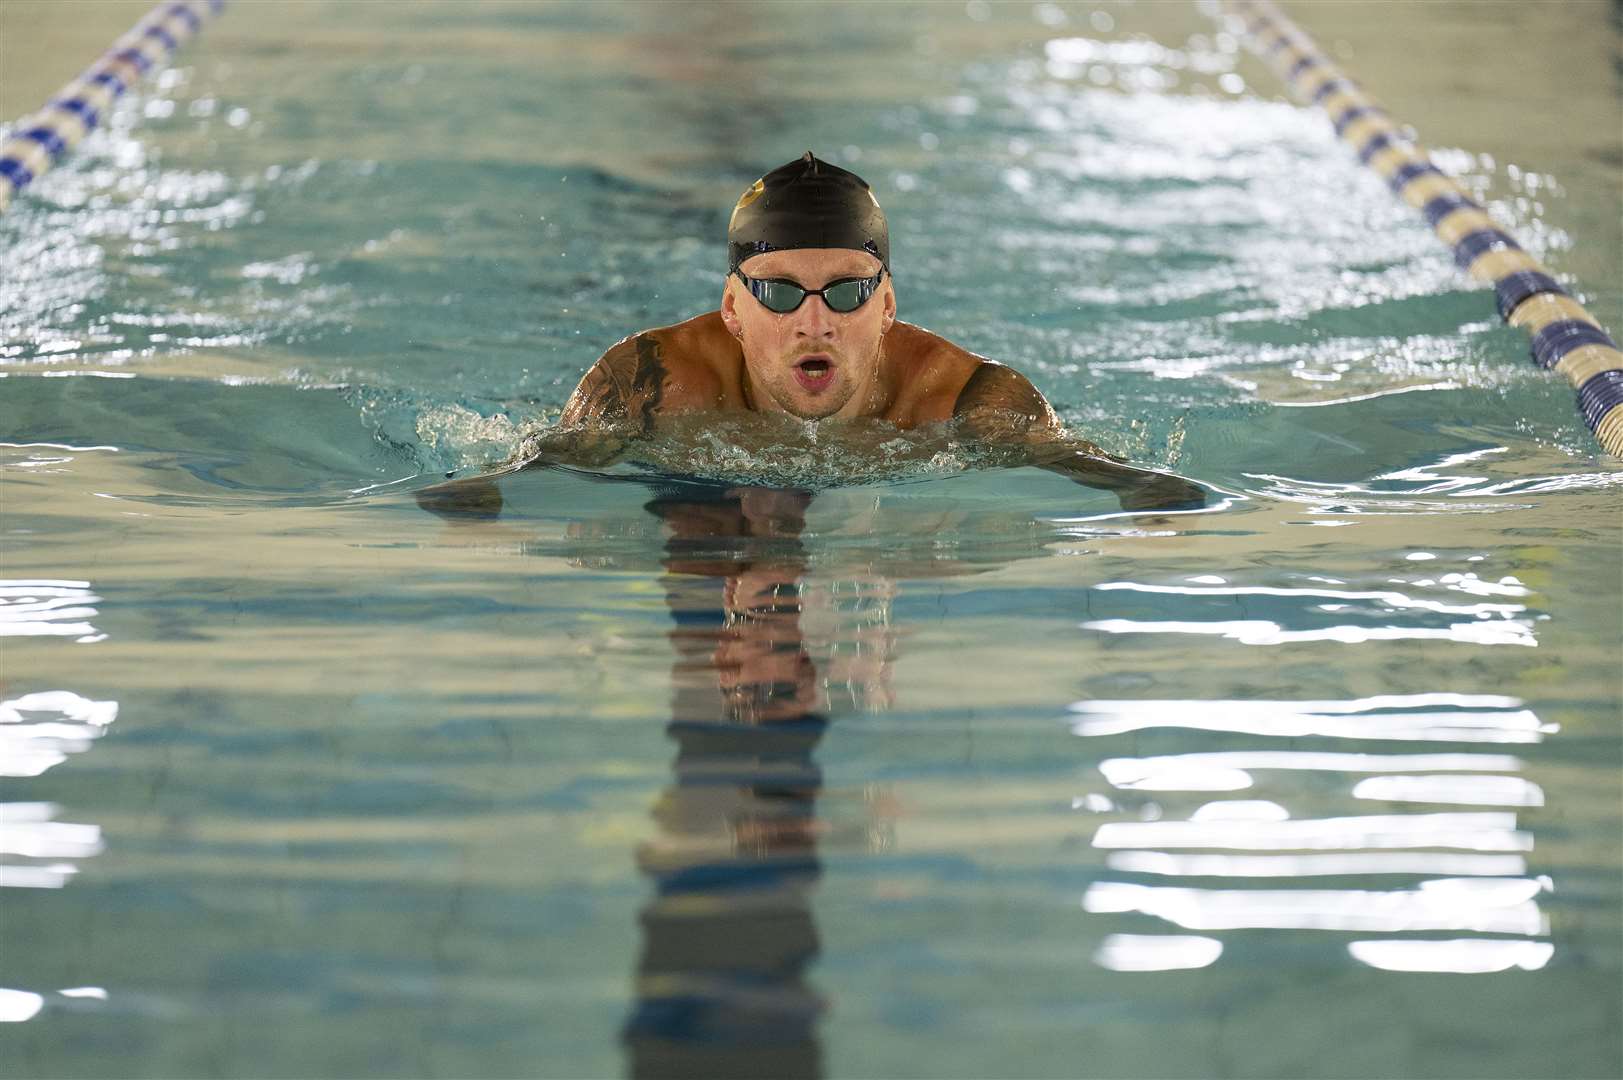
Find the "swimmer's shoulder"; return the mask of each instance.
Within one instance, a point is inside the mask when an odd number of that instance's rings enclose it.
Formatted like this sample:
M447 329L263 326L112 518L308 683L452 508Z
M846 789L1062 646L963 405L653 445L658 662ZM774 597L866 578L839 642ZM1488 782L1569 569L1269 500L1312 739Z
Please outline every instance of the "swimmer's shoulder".
M626 336L609 348L588 373L583 384L593 381L595 372L599 381L612 382L624 398L630 412L639 412L650 421L656 416L725 407L739 397L741 357L736 340L727 332L718 312L710 312L676 324L646 329Z
M950 420L963 391L984 367L1010 370L986 358L973 353L924 328L898 320L885 335L886 356L892 370L893 392L886 418L904 428Z
M718 408L740 403L743 368L742 352L737 341L724 325L719 311L713 310L678 323L652 331L668 359L668 369L673 380L680 384L671 388L691 408Z

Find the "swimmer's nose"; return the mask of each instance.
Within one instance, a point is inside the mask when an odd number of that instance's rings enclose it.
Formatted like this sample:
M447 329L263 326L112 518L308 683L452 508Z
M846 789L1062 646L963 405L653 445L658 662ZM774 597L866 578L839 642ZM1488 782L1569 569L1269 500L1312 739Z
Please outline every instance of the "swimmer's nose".
M832 338L835 327L835 313L829 309L821 296L807 296L797 314L801 316L796 325L797 336L815 338Z

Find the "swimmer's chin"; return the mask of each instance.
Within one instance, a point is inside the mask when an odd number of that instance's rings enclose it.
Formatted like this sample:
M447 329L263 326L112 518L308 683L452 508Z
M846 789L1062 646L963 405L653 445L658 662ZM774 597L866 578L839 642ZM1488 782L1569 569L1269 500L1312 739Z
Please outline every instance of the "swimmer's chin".
M832 394L825 391L802 395L795 399L779 403L785 415L802 422L813 423L838 419L840 412L848 403L850 397Z

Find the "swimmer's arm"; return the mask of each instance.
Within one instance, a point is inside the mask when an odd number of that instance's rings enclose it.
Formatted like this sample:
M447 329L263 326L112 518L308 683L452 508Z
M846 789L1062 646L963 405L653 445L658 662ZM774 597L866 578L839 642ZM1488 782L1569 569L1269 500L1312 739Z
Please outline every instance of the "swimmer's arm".
M518 468L558 464L585 467L602 466L617 458L628 442L651 431L665 395L668 375L662 344L653 332L630 335L611 348L587 371L565 406L557 426L529 435L508 464Z
M634 339L628 338L616 344L589 368L566 403L560 421L560 426L573 427L588 424L615 424L624 420L627 414L627 403L630 393L626 346Z
M1016 445L1061 435L1063 430L1057 416L1047 401L1025 377L1012 368L990 361L982 361L959 393L953 409L953 417L962 429L985 441L1002 445Z
M626 337L611 348L587 371L565 406L557 425L528 436L509 464L517 468L557 464L581 467L599 467L613 462L630 441L651 432L665 394L668 374L662 345L655 333L647 332Z
M1132 467L1090 442L1068 434L1047 401L1025 377L1013 369L990 361L981 363L959 394L953 414L964 430L993 444L1023 449L1029 463L1067 477L1080 484L1114 492L1124 510L1191 509L1205 505L1204 493L1200 487L1172 475Z
M629 428L641 434L651 430L664 398L668 374L663 347L655 332L646 332L627 337L614 345L589 369L567 403L560 419L560 426L573 427L587 425Z
M499 515L504 502L494 478L523 469L551 465L590 467L605 465L617 457L629 439L647 429L663 390L664 373L659 344L648 335L633 335L614 345L590 367L568 400L558 425L527 435L511 458L500 467L483 475L460 478L419 490L415 496L420 507L448 518L464 520L493 519Z

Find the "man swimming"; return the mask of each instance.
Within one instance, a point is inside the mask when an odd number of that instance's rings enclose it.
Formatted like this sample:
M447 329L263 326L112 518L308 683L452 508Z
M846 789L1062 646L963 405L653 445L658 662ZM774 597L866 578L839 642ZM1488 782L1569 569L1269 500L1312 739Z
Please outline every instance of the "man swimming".
M633 439L668 428L676 417L724 413L780 414L805 421L878 420L902 432L949 423L971 439L1020 452L1010 463L1036 465L1116 493L1124 509L1184 509L1204 505L1202 489L1174 476L1137 469L1066 433L1051 406L1022 374L897 318L886 218L866 181L809 153L757 179L736 204L728 226L729 270L719 308L675 325L642 331L619 341L591 366L568 401L557 429L528 440L509 467L607 459ZM464 480L423 490L418 498L428 509L495 514L501 498L489 481Z

